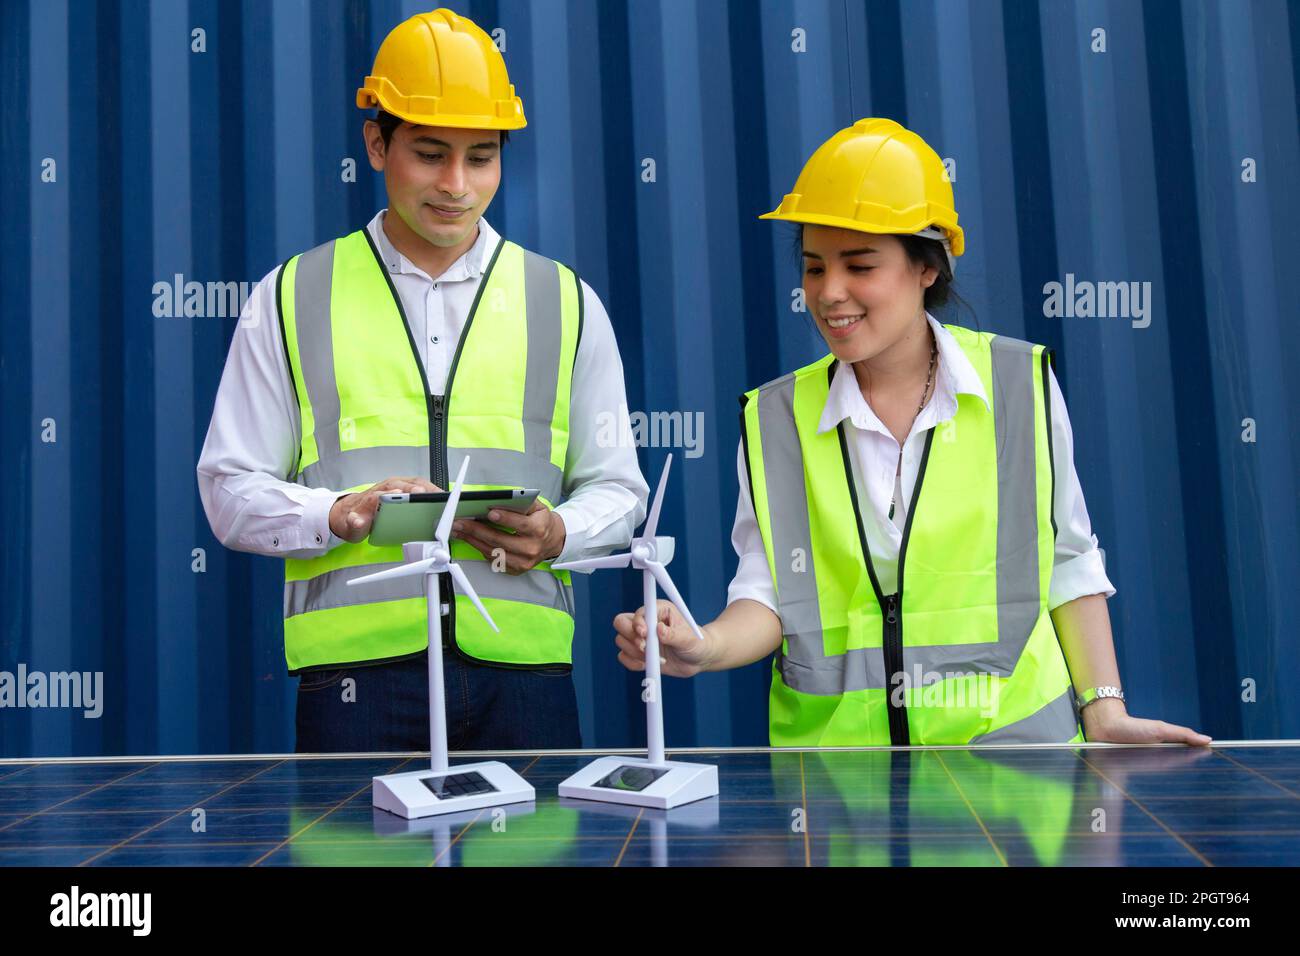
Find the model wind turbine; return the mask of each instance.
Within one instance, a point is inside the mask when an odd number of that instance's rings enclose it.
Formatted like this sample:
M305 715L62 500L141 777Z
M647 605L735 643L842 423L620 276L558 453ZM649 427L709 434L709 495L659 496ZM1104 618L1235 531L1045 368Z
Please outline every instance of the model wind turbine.
M565 780L559 787L560 796L667 809L718 794L717 766L665 761L659 643L657 635L657 585L676 604L700 641L704 637L664 567L673 559L675 542L672 537L655 535L672 456L668 455L642 535L633 539L628 553L552 564L553 569L585 569L631 567L642 569L646 632L644 698L646 702L648 757L603 756Z
M450 610L442 605L440 595L440 574L450 573L456 584L494 630L499 630L471 585L464 571L450 560L449 538L469 460L466 456L446 503L432 542L412 542L403 546L408 563L403 566L351 579L349 585L423 574L428 610L428 654L431 769L373 777L373 805L409 819L535 800L535 789L505 763L490 761L449 767L448 759L440 618Z

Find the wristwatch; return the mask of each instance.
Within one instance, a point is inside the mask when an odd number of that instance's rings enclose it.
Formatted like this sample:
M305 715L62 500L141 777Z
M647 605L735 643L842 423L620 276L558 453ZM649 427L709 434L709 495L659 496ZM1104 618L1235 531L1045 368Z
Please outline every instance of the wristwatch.
M1080 711L1088 705L1099 699L1106 698L1114 698L1124 701L1126 697L1119 686L1106 685L1089 688L1076 696L1077 707Z

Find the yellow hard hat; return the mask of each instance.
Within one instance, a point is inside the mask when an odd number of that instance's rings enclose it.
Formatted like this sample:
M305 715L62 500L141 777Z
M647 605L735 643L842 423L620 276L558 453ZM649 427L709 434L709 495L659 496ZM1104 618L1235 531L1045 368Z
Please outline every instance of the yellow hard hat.
M872 233L915 234L932 226L947 239L953 258L964 252L964 231L958 226L952 187L939 156L920 136L888 118L865 118L835 134L814 152L801 171L793 191L785 196L777 209L758 218L837 227Z
M417 125L480 129L514 130L526 126L521 99L515 95L502 55L489 36L473 22L443 7L428 13L415 15L395 27L382 42L371 72L355 95L358 108L376 107Z

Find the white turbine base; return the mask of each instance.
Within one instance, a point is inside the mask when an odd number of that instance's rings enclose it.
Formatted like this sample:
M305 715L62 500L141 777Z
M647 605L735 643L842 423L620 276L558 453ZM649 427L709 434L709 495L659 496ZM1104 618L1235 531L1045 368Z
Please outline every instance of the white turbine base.
M719 791L716 765L668 761L653 764L648 758L613 755L599 758L566 779L559 785L559 796L563 797L664 809L668 809L717 795ZM664 772L640 790L615 789L609 786L597 786L598 782L624 767Z
M372 777L372 806L408 819L479 809L535 800L535 789L510 767L498 760L451 766L444 770L426 769ZM493 787L493 791L457 796L437 796L423 781L475 772Z

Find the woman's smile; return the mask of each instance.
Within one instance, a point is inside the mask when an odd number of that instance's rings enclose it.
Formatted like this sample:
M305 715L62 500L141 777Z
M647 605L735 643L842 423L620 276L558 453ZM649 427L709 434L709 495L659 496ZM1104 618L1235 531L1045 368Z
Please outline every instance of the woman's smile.
M865 317L865 313L857 313L855 314L848 314L828 315L824 317L829 335L835 338L844 338L854 333L861 322Z

